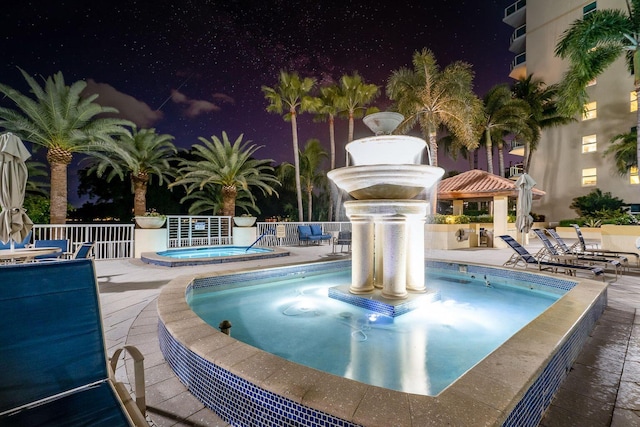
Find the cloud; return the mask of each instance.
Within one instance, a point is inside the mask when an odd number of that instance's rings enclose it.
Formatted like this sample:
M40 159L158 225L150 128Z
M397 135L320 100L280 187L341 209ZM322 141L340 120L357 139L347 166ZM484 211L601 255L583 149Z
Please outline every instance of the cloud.
M184 115L191 118L210 112L216 112L221 111L221 107L216 103L210 101L204 100L191 99L179 90L173 89L170 96L171 100L175 103L185 105ZM233 104L234 102L233 98L225 94L215 93L211 97L219 103L229 103Z
M119 113L111 116L127 119L135 123L138 128L149 128L163 118L163 112L156 110L152 110L149 105L131 96L119 91L109 84L95 82L93 79L87 79L87 86L81 95L87 96L93 94L99 95L95 102L101 105L113 107L117 109Z

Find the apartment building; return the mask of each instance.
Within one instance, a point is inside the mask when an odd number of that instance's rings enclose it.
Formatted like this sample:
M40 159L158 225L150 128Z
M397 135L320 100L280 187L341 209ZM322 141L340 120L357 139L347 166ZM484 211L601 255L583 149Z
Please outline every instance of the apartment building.
M597 188L634 205L634 211L640 204L640 183L637 169L623 178L616 172L612 156L603 156L613 136L630 131L636 124L637 101L633 89L633 79L621 57L588 87L589 101L585 113L576 117L576 122L544 131L537 150L534 154L529 172L537 182L537 188L546 191L547 195L533 206L533 211L547 216L550 221L573 218L577 214L569 207L574 197L585 195ZM531 74L549 84L560 82L568 64L554 55L556 45L562 34L576 20L597 9L626 9L625 0L580 1L576 0L519 0L506 8L503 21L514 28L510 44L510 51L514 53L510 77L516 79Z

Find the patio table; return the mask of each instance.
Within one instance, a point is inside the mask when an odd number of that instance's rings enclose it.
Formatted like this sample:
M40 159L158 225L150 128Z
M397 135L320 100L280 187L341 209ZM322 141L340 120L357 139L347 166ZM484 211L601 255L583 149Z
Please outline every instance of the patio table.
M13 250L9 249L0 250L0 261L12 263L21 262L25 262L33 260L35 256L48 254L57 253L61 252L61 248L57 247L40 247L36 248L18 248Z

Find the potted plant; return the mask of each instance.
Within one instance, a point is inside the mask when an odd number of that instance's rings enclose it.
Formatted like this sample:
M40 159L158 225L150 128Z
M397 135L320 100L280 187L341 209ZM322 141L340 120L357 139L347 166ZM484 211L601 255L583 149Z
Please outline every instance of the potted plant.
M135 221L139 228L148 229L156 229L161 228L164 224L166 220L166 216L159 213L154 209L152 209L145 212L144 216L138 216L134 217Z
M233 217L233 220L236 226L241 227L250 227L254 225L257 219L256 217L249 214L242 214L244 215L240 216Z

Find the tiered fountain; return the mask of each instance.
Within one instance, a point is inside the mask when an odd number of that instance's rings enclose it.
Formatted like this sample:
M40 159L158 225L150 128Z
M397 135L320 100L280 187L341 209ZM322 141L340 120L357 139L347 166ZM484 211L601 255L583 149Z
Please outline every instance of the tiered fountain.
M421 163L426 146L426 141L416 137L391 134L404 118L398 113L382 112L367 116L362 120L377 136L355 140L345 146L353 165L328 172L328 177L340 188L352 196L355 200L345 202L345 211L352 224L352 282L349 289L350 294L367 296L379 293L382 298L390 300L403 300L411 293L425 292L424 227L428 204L427 200L415 198L421 193L432 188L443 175L444 169Z

